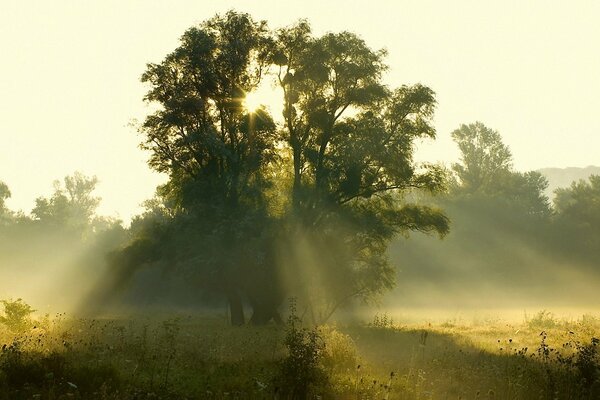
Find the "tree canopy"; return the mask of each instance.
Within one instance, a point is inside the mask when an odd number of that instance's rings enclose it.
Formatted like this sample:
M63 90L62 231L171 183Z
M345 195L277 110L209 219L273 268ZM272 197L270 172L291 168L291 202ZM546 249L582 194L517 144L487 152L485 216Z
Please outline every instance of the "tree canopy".
M76 246L78 259L68 262L84 264L100 276L105 252L108 268L99 288L91 295L97 303L130 299L148 304L165 293L209 305L227 304L232 325L246 324L246 312L251 309L250 323L281 322L280 309L286 297L294 297L300 314L315 324L324 322L342 307L375 300L398 282L397 263L401 263L410 285L425 277L433 282L439 275L445 284L466 271L475 276L485 270L516 287L514 270L543 271L550 256L594 265L600 246L599 216L600 178L594 176L557 191L553 209L545 192L549 184L541 173L515 171L511 152L499 133L480 122L462 125L451 133L460 151L460 160L449 169L439 165L414 161L418 141L435 138L434 117L436 92L422 83L391 87L385 83L386 51L373 49L355 33L345 31L314 35L307 20L276 30L246 14L232 11L193 26L182 35L178 46L160 61L147 64L141 79L149 88L144 98L152 110L139 126L142 148L149 152L149 167L168 176L168 181L157 188L156 196L145 203L146 211L124 229L114 219L99 217L96 212L100 199L93 194L99 180L76 173L56 182L52 194L38 198L30 216L7 209L6 201L11 195L9 187L0 181L0 244L2 257L28 273L38 268L40 254L47 254L43 262L52 266L64 264L65 247ZM247 99L254 92L270 85L280 97L282 115L272 115L268 105L250 109ZM401 238L413 233L448 235L452 218L453 234L443 243L418 234L409 244ZM390 244L404 253L389 255ZM22 255L15 258L17 242Z
M417 230L446 234L449 220L438 210L401 201L402 192L412 189L423 189L435 192L443 187L443 175L441 169L428 165L417 166L412 159L415 139L436 136L431 121L435 105L435 96L432 90L420 84L391 90L382 83L382 76L387 68L384 62L385 51L374 51L358 36L350 32L330 33L320 37L312 37L308 22L302 21L291 27L278 30L274 58L277 80L284 94L283 137L292 154L291 172L293 179L291 215L294 219L288 235L294 243L305 243L300 253L291 251L287 262L292 266L292 281L303 282L310 277L304 286L322 289L320 295L322 307L315 306L314 293L299 297L307 303L310 311L319 314L314 320L322 320L347 300L357 297L366 300L393 286L394 271L385 254L388 242L394 234ZM307 260L307 254L316 253Z
M95 217L96 210L100 202L100 198L92 194L99 180L95 177L88 177L76 171L73 175L65 177L62 183L58 180L54 182L54 192L49 198L39 197L36 200L36 204L31 213L35 219L41 221L50 226L59 227L67 227L77 231L82 232L88 227L90 227Z
M476 122L468 125L464 124L450 134L458 146L461 153L461 162L453 165L453 169L466 190L473 192L486 192L493 190L494 186L508 174L512 167L512 155L508 147L502 142L502 138L498 132L487 127L482 122Z
M305 20L283 29L271 30L264 21L254 21L249 15L232 11L192 27L181 36L180 45L161 62L149 64L141 79L150 86L145 99L157 105L157 111L147 117L139 129L145 135L142 147L150 151L149 166L169 175L169 181L158 192L167 219L151 217L159 224L143 224L130 249L150 237L156 245L153 258L115 258L130 264L148 264L169 257L169 264L195 271L201 280L227 297L233 324L244 323L242 300L248 301L253 309L252 322L262 323L279 318L277 309L286 295L295 295L317 323L327 318L339 307L356 298L366 300L393 286L393 268L386 257L387 244L395 234L413 231L448 233L449 221L439 209L406 202L403 194L418 188L432 192L443 190L444 174L440 167L413 162L415 140L436 137L432 121L435 104L435 92L421 84L390 89L383 82L385 50L373 51L358 35L349 32L329 33L316 38ZM283 113L281 121L272 117L265 108L247 110L243 98L268 80L273 80L282 90Z
M0 225L7 222L11 215L11 213L6 206L5 201L12 196L8 186L4 182L0 181Z
M503 141L499 132L487 127L482 122L477 122L467 125L463 124L451 134L460 151L460 162L451 165L457 181L454 185L454 191L457 196L463 195L476 197L475 202L482 203L481 198L494 198L495 207L499 207L507 211L507 215L514 215L519 220L523 214L534 217L547 217L551 214L550 203L544 192L548 186L547 180L538 171L519 172L514 170L512 165L513 161L510 149Z
M600 175L591 175L587 181L581 180L573 182L570 187L556 189L554 202L557 222L561 231L557 233L557 244L561 246L567 245L567 249L571 252L585 257L595 263L600 255Z

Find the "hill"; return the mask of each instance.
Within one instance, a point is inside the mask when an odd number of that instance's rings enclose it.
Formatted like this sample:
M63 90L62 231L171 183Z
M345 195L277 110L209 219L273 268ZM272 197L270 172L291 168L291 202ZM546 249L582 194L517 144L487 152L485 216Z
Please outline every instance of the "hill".
M590 175L600 175L600 166L588 166L583 168L578 167L558 168L545 168L537 170L541 173L548 179L549 185L546 193L551 200L554 195L554 191L558 188L566 187L570 186L573 181L583 180L588 179Z

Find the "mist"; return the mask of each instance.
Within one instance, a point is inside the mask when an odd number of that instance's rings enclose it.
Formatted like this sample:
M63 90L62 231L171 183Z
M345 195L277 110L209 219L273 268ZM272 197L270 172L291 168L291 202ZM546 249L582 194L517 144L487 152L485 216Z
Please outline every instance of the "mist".
M450 233L441 240L424 233L412 233L406 237L398 237L391 242L387 255L395 271L396 287L390 292L385 294L376 309L383 311L418 309L481 310L522 310L563 309L594 310L600 305L596 292L599 282L599 271L594 262L594 248L588 248L583 252L572 244L589 241L588 231L582 230L578 236L570 235L568 241L563 238L563 228L555 207L548 209L555 213L542 220L528 220L528 215L517 215L497 202L499 198L458 199L446 194L434 197L423 195L420 200L442 207L452 222ZM78 229L12 212L11 222L3 221L1 260L4 272L0 287L1 298L26 298L38 312L87 312L104 307L104 312L114 312L110 308L142 311L149 308L193 311L211 309L224 312L226 299L214 294L199 294L200 278L190 279L190 273L174 273L159 263L141 264L122 271L109 268L110 255L126 246L136 225L126 228L119 221L97 224L103 217L95 215L83 223L90 225ZM324 296L331 284L323 285L323 263L329 262L325 255L332 249L309 244L301 236L276 245L280 264L292 264L277 281L292 293L306 289Z
M291 399L338 398L390 399L505 398L596 398L600 393L600 297L600 178L598 167L522 170L529 160L516 158L502 131L482 120L462 121L449 132L439 132L435 114L446 99L424 82L390 84L390 53L348 30L319 32L305 18L279 27L240 11L231 10L197 23L183 31L169 52L148 61L138 74L144 89L145 116L129 123L147 160L147 169L165 178L129 220L103 214L103 202L123 194L121 190L99 197L99 177L75 171L54 181L51 194L40 194L30 210L12 209L13 188L0 180L0 399L101 399L260 398ZM423 160L422 147L442 135L450 137L455 160Z

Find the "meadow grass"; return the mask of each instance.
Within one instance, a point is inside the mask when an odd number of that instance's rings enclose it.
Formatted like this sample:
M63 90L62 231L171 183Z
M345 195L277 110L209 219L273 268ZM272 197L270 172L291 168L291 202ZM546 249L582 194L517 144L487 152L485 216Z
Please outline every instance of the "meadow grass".
M230 327L222 317L180 315L167 318L137 316L126 318L80 319L58 314L38 319L16 331L0 325L0 399L264 399L282 398L387 399L600 399L600 361L597 351L600 319L589 315L570 321L558 319L543 311L520 323L491 322L463 324L453 322L406 324L381 315L364 324L330 325L316 328L296 326ZM298 381L309 381L300 391Z

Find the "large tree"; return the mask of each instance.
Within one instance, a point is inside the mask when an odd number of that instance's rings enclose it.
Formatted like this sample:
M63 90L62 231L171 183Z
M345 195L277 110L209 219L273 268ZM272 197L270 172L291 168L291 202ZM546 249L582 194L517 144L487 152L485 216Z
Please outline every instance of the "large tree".
M197 239L190 257L208 280L226 294L230 305L232 322L237 325L244 323L242 303L243 262L257 257L264 251L254 246L253 238L261 235L259 227L266 226L264 191L268 184L263 173L275 155L275 124L264 109L251 113L242 105L245 95L255 89L260 83L268 63L272 40L264 22L256 22L247 14L230 12L223 16L217 16L185 32L181 39L181 45L158 64L149 64L141 80L151 85L146 100L159 106L155 113L147 117L141 128L145 136L143 147L151 151L150 165L158 171L169 173L169 182L159 190L178 218L179 230L189 232L185 237ZM180 242L183 248L188 241Z
M385 255L387 244L394 234L418 230L443 234L448 231L448 221L441 211L403 201L403 192L419 188L435 192L443 187L443 174L438 167L413 162L414 142L419 138L436 136L431 122L436 101L432 90L419 84L392 90L382 83L385 51L373 51L357 35L347 32L314 37L306 21L272 33L263 22L256 22L246 14L232 12L211 19L185 32L179 47L158 64L149 64L141 80L151 85L145 99L158 105L157 111L147 117L141 128L145 140L142 146L151 151L150 166L169 175L169 182L159 190L172 217L169 228L160 230L173 245L186 251L156 253L156 257L174 257L172 264L185 265L200 271L204 280L228 296L233 324L243 324L242 296L246 297L255 311L251 320L260 324L276 317L284 293L299 295L317 322L326 318L341 305L357 297L367 299L393 285L393 270ZM253 112L243 107L244 96L257 88L270 69L283 91L283 122L279 127L263 108Z
M302 21L292 27L278 30L277 47L273 57L278 81L284 95L283 131L286 144L291 149L293 174L290 244L290 256L285 260L290 266L292 281L301 283L299 293L304 293L307 309L317 322L327 319L339 306L355 298L368 299L393 285L394 272L386 257L387 244L394 234L417 230L446 234L449 221L439 210L403 202L401 194L408 190L425 189L434 192L442 188L443 175L440 169L430 165L417 165L413 160L415 139L435 136L435 130L431 124L435 103L434 91L420 84L391 90L382 83L382 76L387 67L384 62L385 51L374 51L358 36L350 32L330 33L320 37L312 36L308 23Z

